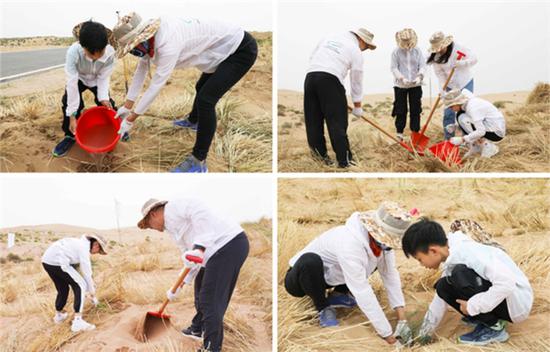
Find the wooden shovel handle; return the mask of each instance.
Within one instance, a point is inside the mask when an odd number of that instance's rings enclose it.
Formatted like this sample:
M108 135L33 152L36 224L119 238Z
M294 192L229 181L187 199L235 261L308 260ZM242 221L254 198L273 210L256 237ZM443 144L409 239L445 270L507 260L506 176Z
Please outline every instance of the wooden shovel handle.
M171 289L171 292L174 293L177 291L178 287L182 286L183 283L190 270L191 269L187 267L180 275L178 279L174 285ZM167 305L170 301L169 299L165 299L164 303L163 303L158 312L160 314L162 314Z
M386 131L376 123L368 118L362 115L361 118L373 126L381 132L393 140L397 143L401 144L402 142L397 139L397 138ZM348 111L350 112L353 110L352 109L349 105L348 107Z

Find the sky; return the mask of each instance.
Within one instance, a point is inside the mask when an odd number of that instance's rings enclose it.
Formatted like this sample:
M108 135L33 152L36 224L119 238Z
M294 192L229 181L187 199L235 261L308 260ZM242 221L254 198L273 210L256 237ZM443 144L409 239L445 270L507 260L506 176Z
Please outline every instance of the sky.
M475 92L481 94L506 92L520 90L531 90L538 81L550 81L550 1L522 2L498 1L419 1L401 2L388 0L384 1L335 2L319 1L313 6L312 2L280 0L278 19L277 76L279 89L303 90L303 82L308 65L309 56L319 40L329 33L349 30L358 27L365 27L374 34L374 41L378 46L377 50L364 52L364 93L392 93L393 79L389 69L391 53L396 46L395 32L407 27L415 29L418 35L418 46L425 52L429 46L429 36L439 30L454 36L456 42L465 46L475 52L479 62L474 68ZM429 79L425 79L424 95L429 96ZM434 94L437 80L429 68Z
M0 228L48 224L63 224L102 229L117 229L117 213L115 209L115 199L118 204L118 218L120 227L136 226L141 217L141 208L144 202L151 198L164 199L173 199L187 196L198 197L214 209L240 222L256 221L263 217L272 218L272 203L273 183L270 175L241 175L219 174L196 175L162 174L1 174L0 179Z
M270 0L255 0L243 1L227 0L223 1L217 0L190 1L180 0L120 0L112 1L98 0L94 1L80 0L61 1L41 0L1 0L2 16L0 37L18 37L51 35L56 36L72 36L71 32L73 27L80 22L92 18L110 28L114 26L117 20L116 11L120 11L121 15L134 11L141 15L143 19L169 15L174 16L218 19L225 22L237 24L246 30L265 31L271 31L272 25L272 5Z

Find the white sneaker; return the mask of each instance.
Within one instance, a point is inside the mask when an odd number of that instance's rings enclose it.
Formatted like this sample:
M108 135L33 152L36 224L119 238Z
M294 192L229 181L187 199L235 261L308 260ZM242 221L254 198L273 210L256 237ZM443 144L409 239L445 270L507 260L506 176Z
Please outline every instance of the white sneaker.
M468 151L464 154L464 158L467 158L476 154L480 153L482 150L481 146L477 143L469 143L468 146L469 147Z
M402 142L404 139L404 137L402 133L397 133L396 136L397 139Z
M71 331L75 332L92 330L95 329L95 325L91 324L87 322L81 318L74 318L72 322Z
M486 158L490 158L498 153L499 149L496 145L488 141L485 141L483 144L481 154L482 157Z
M56 312L56 314L53 319L55 324L59 324L63 322L68 316L68 313L64 312Z

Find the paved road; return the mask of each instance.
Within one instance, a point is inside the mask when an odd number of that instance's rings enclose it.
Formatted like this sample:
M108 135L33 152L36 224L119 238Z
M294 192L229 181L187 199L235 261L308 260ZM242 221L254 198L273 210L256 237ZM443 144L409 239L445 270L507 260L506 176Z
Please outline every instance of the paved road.
M0 77L5 77L23 73L62 64L65 62L65 55L68 48L50 49L28 51L16 52L10 52L0 53Z

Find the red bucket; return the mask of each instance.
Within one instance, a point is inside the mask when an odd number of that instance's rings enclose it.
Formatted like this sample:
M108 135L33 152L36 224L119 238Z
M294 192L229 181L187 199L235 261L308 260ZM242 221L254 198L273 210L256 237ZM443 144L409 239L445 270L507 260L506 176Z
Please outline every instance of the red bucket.
M77 121L76 134L76 140L79 146L84 150L90 153L105 153L113 150L120 138L118 131L121 123L120 119L115 119L116 111L103 106L97 106L87 110L81 115Z
M454 145L448 141L445 141L432 145L429 149L434 155L448 165L456 164L459 165L462 163L458 146Z

